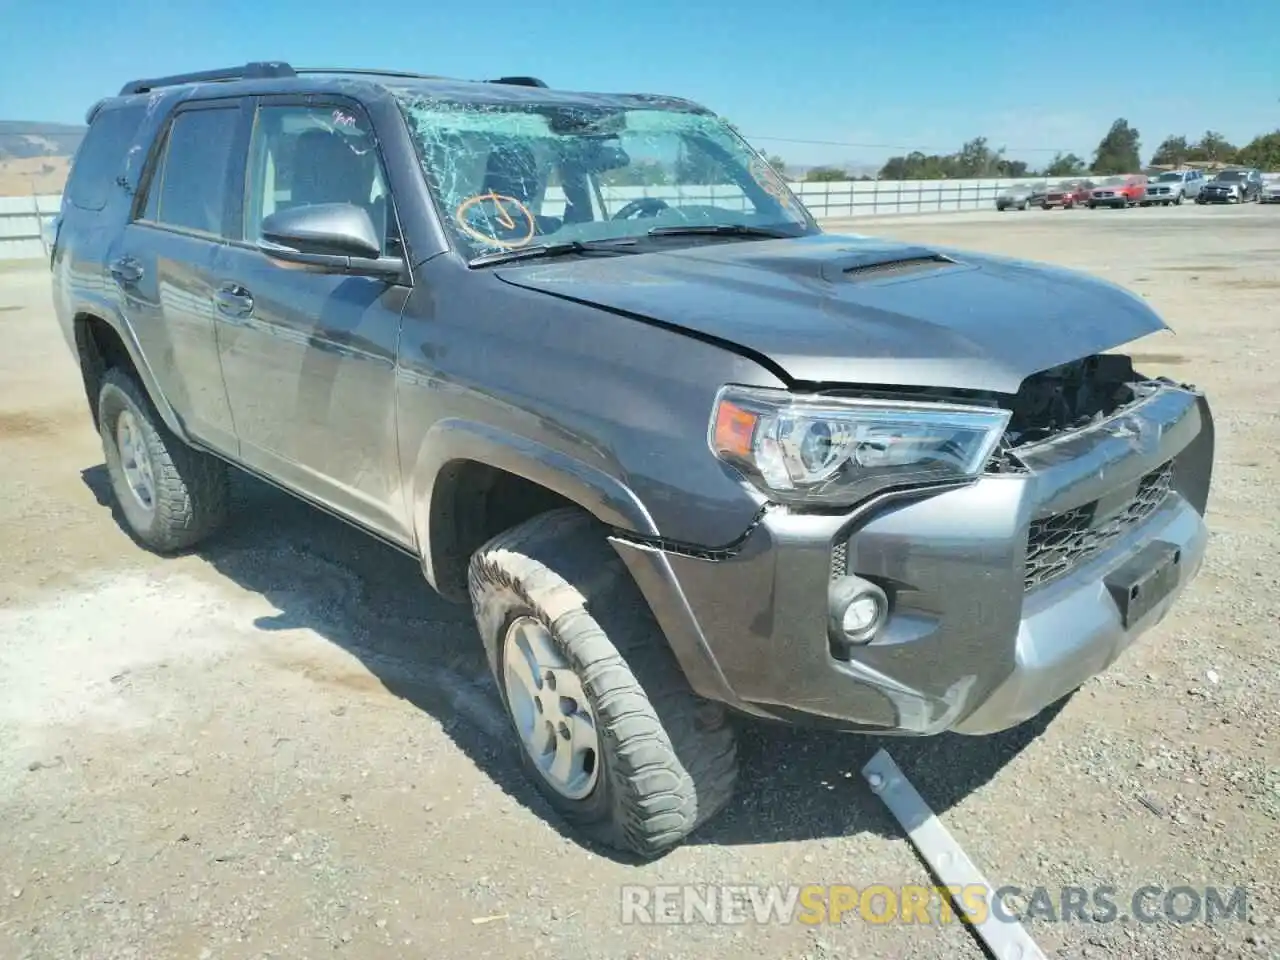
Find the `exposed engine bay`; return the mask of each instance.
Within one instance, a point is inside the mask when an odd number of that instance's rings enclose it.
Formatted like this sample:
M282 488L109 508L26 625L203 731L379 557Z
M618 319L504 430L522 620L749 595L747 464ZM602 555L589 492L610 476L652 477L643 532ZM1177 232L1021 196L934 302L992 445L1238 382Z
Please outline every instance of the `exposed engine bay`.
M999 398L998 403L1013 413L1006 433L989 466L994 473L1021 470L1016 454L1017 447L1050 439L1057 435L1081 429L1108 417L1139 399L1141 386L1152 382L1134 369L1131 358L1120 354L1095 354L1037 373L1025 379L1016 395Z
M1001 404L1013 412L1006 436L1007 445L1014 447L1043 440L1063 432L1075 430L1107 417L1137 399L1136 386L1144 380L1134 369L1129 356L1114 354L1101 354L1091 356L1035 374L1024 381L1016 395Z

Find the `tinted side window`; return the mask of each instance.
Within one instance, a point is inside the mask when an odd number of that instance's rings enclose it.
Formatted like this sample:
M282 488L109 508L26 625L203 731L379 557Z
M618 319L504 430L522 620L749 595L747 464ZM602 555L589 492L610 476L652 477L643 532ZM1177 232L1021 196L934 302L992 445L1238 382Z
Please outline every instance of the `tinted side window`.
M75 156L66 190L67 199L72 205L85 210L98 211L105 207L111 190L116 187L116 179L124 172L126 156L146 110L141 104L102 109L94 119Z
M170 126L163 154L151 179L144 216L166 225L221 236L224 230L227 189L228 161L232 147L239 113L238 105L210 109L197 109L178 112Z
M373 132L364 116L343 106L264 106L259 110L250 147L246 184L244 240L259 241L262 221L276 211L314 204L347 203L366 210L378 237L383 238L383 254L398 253L399 235L386 179Z

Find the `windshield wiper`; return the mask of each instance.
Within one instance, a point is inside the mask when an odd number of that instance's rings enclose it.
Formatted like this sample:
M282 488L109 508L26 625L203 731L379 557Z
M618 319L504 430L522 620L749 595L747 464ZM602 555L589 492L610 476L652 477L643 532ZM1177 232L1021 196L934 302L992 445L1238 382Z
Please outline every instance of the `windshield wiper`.
M469 267L572 254L587 255L635 252L624 248L635 246L636 240L627 238L584 241L577 240L542 243L494 251L478 255L468 261Z
M777 228L738 224L690 224L654 227L647 232L649 236L707 235L721 235L780 239L785 238L794 238L799 235L794 232Z

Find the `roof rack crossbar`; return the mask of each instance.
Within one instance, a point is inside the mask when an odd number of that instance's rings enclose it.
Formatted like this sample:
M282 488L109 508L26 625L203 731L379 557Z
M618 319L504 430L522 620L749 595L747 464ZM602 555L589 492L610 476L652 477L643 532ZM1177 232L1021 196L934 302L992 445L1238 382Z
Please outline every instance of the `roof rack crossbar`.
M296 75L295 71L287 62L271 61L269 62L252 62L239 66L186 73L156 78L134 80L124 85L120 92L121 96L148 92L155 89L193 83L281 77L291 77Z

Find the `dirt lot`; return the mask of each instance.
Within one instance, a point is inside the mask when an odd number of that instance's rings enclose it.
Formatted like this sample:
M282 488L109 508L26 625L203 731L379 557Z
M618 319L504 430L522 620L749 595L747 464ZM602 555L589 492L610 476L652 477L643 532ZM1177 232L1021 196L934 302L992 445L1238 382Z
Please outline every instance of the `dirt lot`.
M0 267L0 853L0 958L519 957L981 957L964 927L887 924L623 926L621 885L676 883L922 884L927 874L856 773L878 741L755 727L744 730L742 788L729 812L663 861L640 868L585 849L564 836L521 778L465 611L430 596L413 563L280 494L243 482L236 525L201 554L162 562L134 546L111 518L101 460L72 364L52 322L47 275L36 269ZM1050 954L1069 957L1280 956L1276 863L1280 861L1280 683L1274 657L1280 578L1276 571L1280 391L1274 386L1280 273L1280 209L1248 207L955 216L848 225L849 229L1027 256L1093 271L1146 295L1178 331L1136 345L1144 367L1203 385L1215 403L1219 446L1207 567L1173 616L1060 709L998 738L887 742L895 757L990 879L1024 888L1114 885L1121 914L1140 886L1246 887L1251 918L1221 922L1032 922L1030 931Z

